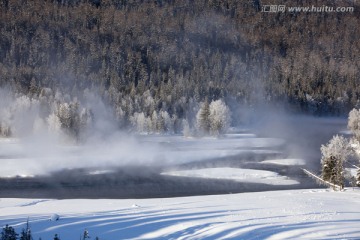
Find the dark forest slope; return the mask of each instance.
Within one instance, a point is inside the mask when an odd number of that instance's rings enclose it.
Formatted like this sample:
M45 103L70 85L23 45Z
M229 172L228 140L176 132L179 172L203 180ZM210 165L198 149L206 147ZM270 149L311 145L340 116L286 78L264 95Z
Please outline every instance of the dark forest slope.
M0 84L9 86L25 94L38 95L44 87L69 93L77 94L85 89L100 90L101 95L115 106L121 106L128 116L141 110L150 115L153 110L139 105L138 109L129 106L129 102L133 102L147 90L155 102L155 110L163 109L180 118L184 117L190 97L198 103L205 99L234 98L249 105L266 101L289 102L293 107L318 114L332 114L347 113L349 109L359 104L360 92L359 82L360 58L359 4L352 1L277 1L285 6L353 6L355 11L351 13L271 13L261 12L261 1L213 0L122 1L80 0L45 1L1 0L0 5Z

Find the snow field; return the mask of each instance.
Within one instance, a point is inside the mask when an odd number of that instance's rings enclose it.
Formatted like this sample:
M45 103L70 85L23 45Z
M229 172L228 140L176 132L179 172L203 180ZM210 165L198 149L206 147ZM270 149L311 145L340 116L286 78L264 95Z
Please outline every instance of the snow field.
M187 177L199 178L216 179L230 180L242 182L260 183L264 184L277 185L294 185L300 183L290 179L284 176L280 176L280 175L274 172L262 170L245 169L237 168L204 168L206 169L187 170L173 171L161 173L164 175Z
M294 190L222 195L156 199L98 200L52 200L30 199L0 199L0 225L10 224L20 231L29 217L34 239L51 239L56 232L63 239L75 239L87 228L92 237L98 236L102 239L114 240L119 239L360 239L360 189L348 189L344 192L334 192L327 190ZM61 217L59 221L50 221L52 214L57 214Z

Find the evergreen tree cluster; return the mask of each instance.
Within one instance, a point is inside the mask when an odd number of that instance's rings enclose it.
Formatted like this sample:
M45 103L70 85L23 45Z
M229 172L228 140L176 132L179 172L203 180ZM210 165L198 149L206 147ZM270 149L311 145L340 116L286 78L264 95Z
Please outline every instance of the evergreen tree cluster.
M44 89L51 89L53 97L58 91L73 97L87 89L98 92L104 100L111 104L121 124L135 125L138 130L175 128L184 119L188 119L194 103L233 98L250 106L267 102L288 102L292 108L317 114L344 114L359 104L360 90L358 86L360 66L359 17L359 3L342 0L334 2L323 0L294 2L289 0L281 1L281 5L292 6L324 5L353 6L355 13L261 13L261 2L257 0L242 1L232 0L198 0L194 1L172 0L142 1L88 0L58 0L42 1L20 0L0 0L0 86L8 86L16 92L31 97L39 97ZM62 118L62 128L66 129L77 124ZM0 126L4 136L11 133L6 124ZM163 116L154 124L153 116ZM172 127L169 123L165 112L169 115ZM71 134L78 134L76 130Z
M4 226L0 234L0 240L34 240L32 236L30 226L28 221L25 229L22 229L20 236L16 232L14 228L8 225ZM80 237L81 240L91 239L88 230L85 229L83 233ZM53 240L61 240L60 236L57 234L55 234ZM97 240L101 239L100 238L96 236L95 239ZM41 238L38 239L41 240Z

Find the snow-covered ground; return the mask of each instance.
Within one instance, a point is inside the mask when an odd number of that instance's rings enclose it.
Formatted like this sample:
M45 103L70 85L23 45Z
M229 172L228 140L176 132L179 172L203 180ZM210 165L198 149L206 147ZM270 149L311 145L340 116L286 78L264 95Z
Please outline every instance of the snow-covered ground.
M261 162L261 163L266 164L282 165L285 166L298 166L305 165L305 161L302 159L269 159L271 160L266 160Z
M300 183L287 177L281 176L277 173L270 171L249 169L233 168L227 168L208 168L192 170L185 170L165 172L161 174L165 175L176 176L198 178L217 179L230 180L242 182L261 183L273 185L294 185Z
M120 200L100 199L96 200L82 199L72 200L0 198L0 227L8 224L15 227L18 233L24 227L28 218L35 239L52 239L56 233L63 240L77 239L87 228L93 240L97 236L102 240L137 239L360 239L360 189L348 189L344 192L334 192L327 190L312 190L308 189L221 195L150 199L134 199ZM231 182L237 185L252 183L274 185L303 186L289 176L283 176L287 169L292 166L296 169L309 163L309 157L317 154L320 144L314 144L314 149L308 149L310 137L305 136L306 155L301 147L294 147L280 134L273 137L260 137L248 131L235 131L221 138L185 138L181 136L152 135L131 137L114 135L103 141L95 140L81 146L65 145L55 143L45 138L17 139L0 139L0 178L18 176L44 175L63 169L89 168L89 175L99 175L114 172L116 168L130 165L141 166L161 166L159 174L177 176L188 179L199 179L226 180L224 184ZM58 221L50 221L58 215L61 217ZM296 131L296 143L300 139ZM248 163L244 167L237 162Z
M319 190L295 190L237 194L156 199L100 200L53 200L31 199L0 199L0 226L7 224L15 227L18 232L24 227L28 217L35 239L52 239L55 233L59 234L62 240L77 239L87 228L93 240L97 236L102 240L133 239L360 239L360 189L348 189L344 192L336 192ZM49 221L53 215L57 213L60 217L60 221Z

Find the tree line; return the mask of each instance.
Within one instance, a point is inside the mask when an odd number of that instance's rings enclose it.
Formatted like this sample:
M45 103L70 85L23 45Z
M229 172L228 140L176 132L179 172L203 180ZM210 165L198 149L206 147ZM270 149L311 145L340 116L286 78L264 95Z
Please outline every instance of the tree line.
M9 87L13 92L37 99L45 94L55 100L58 94L67 95L66 103L74 102L88 91L97 92L106 103L111 106L115 118L121 126L156 131L181 131L183 124L196 127L196 114L202 103L222 100L227 104L234 101L253 107L270 102L274 104L285 103L290 110L320 115L343 115L353 108L360 106L359 71L359 18L358 3L343 0L331 3L324 0L296 2L298 6L317 5L354 5L355 13L266 13L261 11L262 2L258 0L245 1L227 0L198 0L194 1L166 0L147 1L143 0L128 1L98 0L61 0L41 1L19 0L1 0L0 5L0 86ZM64 128L77 122L63 120L61 124ZM281 1L282 5L290 6L295 5L291 0ZM144 127L143 121L152 122ZM60 111L68 111L66 106ZM75 105L71 111L76 112Z
M3 240L34 240L29 223L29 221L27 221L26 228L23 228L20 234L16 233L15 229L11 226L8 225L8 224L3 227L1 232L0 235L0 239ZM89 239L91 238L89 234L88 230L85 229L83 233L83 234L80 235L80 240L84 240ZM58 234L54 234L54 238L51 239L53 240L61 240L60 236ZM94 238L96 240L100 240L99 236ZM42 240L41 236L38 240Z

